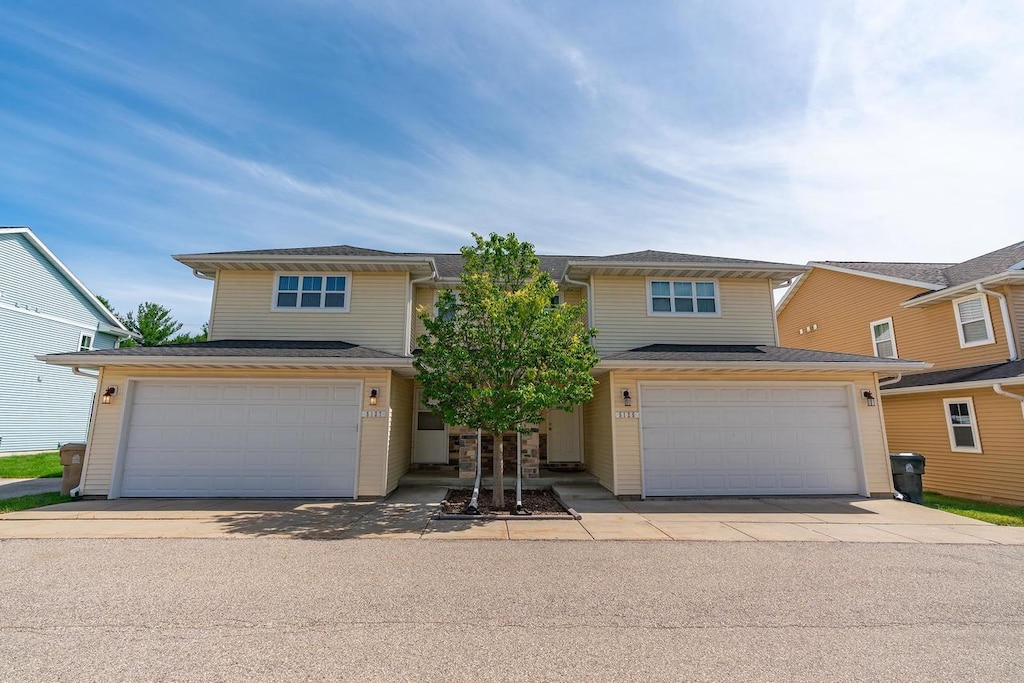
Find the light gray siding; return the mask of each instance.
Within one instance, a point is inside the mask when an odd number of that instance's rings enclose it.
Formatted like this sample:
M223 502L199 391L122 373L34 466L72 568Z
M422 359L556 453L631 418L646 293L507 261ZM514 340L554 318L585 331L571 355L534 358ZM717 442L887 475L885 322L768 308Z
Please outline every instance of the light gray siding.
M106 321L89 300L76 288L20 233L0 234L0 303L27 309L35 312L93 325Z
M22 312L0 308L0 388L0 452L56 449L59 443L85 441L96 382L73 374L68 368L49 366L34 358L38 354L78 351L81 336L87 330Z

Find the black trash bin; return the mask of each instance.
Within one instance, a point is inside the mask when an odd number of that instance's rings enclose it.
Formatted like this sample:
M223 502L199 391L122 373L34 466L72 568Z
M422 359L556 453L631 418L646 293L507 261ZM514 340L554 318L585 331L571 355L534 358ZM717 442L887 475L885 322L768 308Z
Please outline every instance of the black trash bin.
M923 497L922 476L925 470L925 459L920 453L895 453L890 455L891 468L894 485L897 491L902 494L911 502L923 505Z

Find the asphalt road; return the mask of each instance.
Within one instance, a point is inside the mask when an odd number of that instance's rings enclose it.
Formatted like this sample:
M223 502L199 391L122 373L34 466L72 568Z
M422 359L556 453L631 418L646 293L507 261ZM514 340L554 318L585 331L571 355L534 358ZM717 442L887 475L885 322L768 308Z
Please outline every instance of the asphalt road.
M702 680L849 681L879 680L1024 681L1024 547L887 544L415 541L231 540L73 540L0 542L0 679L15 681L207 680L660 681Z

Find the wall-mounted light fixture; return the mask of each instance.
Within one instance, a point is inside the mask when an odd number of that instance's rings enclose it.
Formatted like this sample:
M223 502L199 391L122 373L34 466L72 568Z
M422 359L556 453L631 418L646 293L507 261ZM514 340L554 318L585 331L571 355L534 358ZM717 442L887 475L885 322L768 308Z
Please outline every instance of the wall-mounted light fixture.
M632 404L632 399L629 390L625 389L622 393L623 402L626 407L630 407Z
M378 403L378 398L379 392L378 388L372 388L369 397L369 404L372 406L376 406Z
M872 407L876 405L876 399L872 393L872 392L868 390L864 390L862 394L868 406Z
M117 386L108 386L102 395L101 400L103 404L109 404L112 402L112 398L117 392Z

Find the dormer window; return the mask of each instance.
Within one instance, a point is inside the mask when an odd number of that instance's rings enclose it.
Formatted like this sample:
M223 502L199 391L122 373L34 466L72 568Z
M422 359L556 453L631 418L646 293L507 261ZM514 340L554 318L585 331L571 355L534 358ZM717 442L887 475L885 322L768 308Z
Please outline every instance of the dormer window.
M959 339L961 348L965 348L994 343L995 341L993 330L985 295L980 294L953 301Z
M280 274L276 275L273 306L273 310L303 310L308 311L327 310L337 312L348 312L349 306L350 274L333 273L331 274L305 275Z
M710 280L674 280L649 279L648 284L648 315L681 315L716 316L720 314L717 283Z

